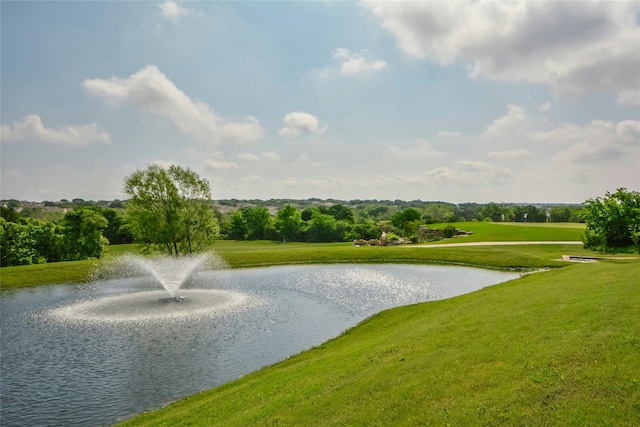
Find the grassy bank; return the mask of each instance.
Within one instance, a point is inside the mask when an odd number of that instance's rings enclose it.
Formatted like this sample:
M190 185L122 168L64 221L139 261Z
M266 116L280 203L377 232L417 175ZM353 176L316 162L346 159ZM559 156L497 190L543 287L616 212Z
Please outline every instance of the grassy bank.
M587 251L576 245L533 245L470 247L456 247L432 249L404 247L355 247L348 243L311 244L303 243L281 243L266 241L239 242L219 241L214 245L215 253L222 257L231 268L237 268L300 263L339 263L343 262L388 263L440 263L506 269L527 269L552 268L565 265L559 260L563 254L582 255L594 255L592 251ZM82 282L90 279L95 269L99 267L102 261L91 260L10 267L5 267L0 270L0 282L3 290L55 283ZM125 245L126 248L110 247L111 252L115 249L119 254L129 251L135 252L134 245Z
M398 308L381 313L336 339L236 381L177 402L159 411L145 414L126 422L125 426L194 425L244 426L249 425L511 425L528 426L551 425L638 425L640 418L640 331L636 323L640 317L639 264L598 263L578 265L527 276L518 280L452 299Z
M514 268L526 269L551 268L563 265L558 259L564 254L581 255L594 254L575 245L523 246L471 248L445 248L428 251L406 247L354 247L349 243L309 244L305 243L287 243L264 241L255 242L217 241L213 249L233 268L298 263L372 262L427 263L444 263L507 269ZM473 231L473 235L462 238L450 239L442 242L515 241L552 241L579 240L584 224L500 223L467 222L453 224L458 228ZM27 266L5 267L0 270L0 285L3 290L55 283L82 282L90 279L95 269L100 266L101 260L55 263ZM106 258L136 251L135 245L116 245L107 247ZM443 227L444 224L436 224L431 227Z

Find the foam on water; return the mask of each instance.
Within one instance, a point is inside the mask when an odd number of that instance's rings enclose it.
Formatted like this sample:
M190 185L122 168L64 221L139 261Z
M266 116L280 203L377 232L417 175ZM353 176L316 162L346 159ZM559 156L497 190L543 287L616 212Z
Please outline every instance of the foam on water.
M147 291L122 294L102 297L65 306L52 310L48 313L52 318L64 321L111 323L157 322L200 319L222 314L245 304L250 300L248 295L238 292L219 290L194 289L180 291L185 299L178 302L163 302L162 298L167 294L163 291Z

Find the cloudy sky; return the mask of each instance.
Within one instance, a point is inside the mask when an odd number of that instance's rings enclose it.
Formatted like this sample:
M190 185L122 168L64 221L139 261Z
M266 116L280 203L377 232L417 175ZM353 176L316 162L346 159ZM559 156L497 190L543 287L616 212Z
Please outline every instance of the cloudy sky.
M152 163L189 167L211 182L213 198L304 198L438 200L453 202L580 202L619 188L640 189L640 2L382 2L56 2L1 2L1 198L41 201L80 198L90 200L127 198L122 192L125 176Z

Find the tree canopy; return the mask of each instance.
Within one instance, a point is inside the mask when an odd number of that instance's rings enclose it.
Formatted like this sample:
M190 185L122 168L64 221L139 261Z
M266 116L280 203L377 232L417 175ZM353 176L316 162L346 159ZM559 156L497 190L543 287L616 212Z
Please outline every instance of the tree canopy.
M124 209L129 228L137 243L154 247L172 255L187 254L203 251L216 240L219 230L218 222L213 212L210 185L208 181L189 169L173 165L166 169L153 163L144 170L137 170L125 179L124 192L132 197Z
M584 239L585 247L605 251L616 248L633 247L640 252L640 193L636 191L628 191L624 188L620 188L614 193L607 192L604 197L598 197L594 199L587 199L583 213L586 224Z

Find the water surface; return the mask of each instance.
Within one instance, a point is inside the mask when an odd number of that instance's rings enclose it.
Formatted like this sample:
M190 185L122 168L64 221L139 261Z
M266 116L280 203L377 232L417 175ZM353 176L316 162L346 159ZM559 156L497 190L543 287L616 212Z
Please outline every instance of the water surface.
M187 395L222 384L326 341L370 316L390 307L451 297L515 278L518 274L459 267L396 265L350 265L292 266L201 272L176 293L188 296L184 303L163 303L158 300L165 292L153 278L143 277L78 284L48 286L3 292L1 300L0 423L3 427L34 425L90 426L111 424L143 411L158 408Z

